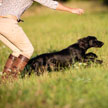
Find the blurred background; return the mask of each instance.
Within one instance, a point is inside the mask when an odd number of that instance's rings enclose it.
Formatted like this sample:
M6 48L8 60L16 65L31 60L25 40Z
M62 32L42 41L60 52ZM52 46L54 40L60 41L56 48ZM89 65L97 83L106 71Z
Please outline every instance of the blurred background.
M105 5L108 5L108 0L55 0L58 1L63 2L76 1L96 1L101 3ZM36 2L35 4L37 4Z
M66 3L64 2L66 2L79 1L92 1L93 3L93 1L101 3L103 5L108 5L108 0L55 0L57 1ZM40 5L38 3L34 3L34 5Z

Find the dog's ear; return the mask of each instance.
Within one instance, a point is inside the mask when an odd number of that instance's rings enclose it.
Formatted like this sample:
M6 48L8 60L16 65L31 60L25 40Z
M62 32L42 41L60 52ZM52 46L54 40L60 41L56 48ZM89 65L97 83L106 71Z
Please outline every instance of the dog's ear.
M80 48L84 49L88 46L87 39L83 38L81 39L79 39L78 42Z
M78 43L80 47L81 48L85 48L84 45L85 47L85 43L83 39L79 39L78 42Z

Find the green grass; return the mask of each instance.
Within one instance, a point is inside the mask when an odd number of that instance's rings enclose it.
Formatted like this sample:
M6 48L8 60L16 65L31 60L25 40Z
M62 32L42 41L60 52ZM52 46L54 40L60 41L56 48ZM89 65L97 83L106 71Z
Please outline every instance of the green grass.
M23 18L26 22L19 24L21 25L31 41L35 49L33 56L48 52L58 51L74 43L80 38L90 35L95 35L98 39L103 41L105 44L101 49L91 48L88 52L92 51L98 55L100 60L101 58L104 62L102 66L94 64L87 68L81 67L72 68L57 72L46 73L42 76L38 77L38 76L33 75L29 78L27 77L24 79L19 78L18 80L12 83L8 82L5 84L0 84L0 108L108 108L108 52L108 29L107 31L108 23L108 12L102 11L98 11L86 12L84 15L80 16L75 15L63 12L58 12L46 9L46 11L42 9L43 10L39 10L41 13L36 12L36 15L34 14L30 16L26 16ZM1 72L8 56L11 51L0 42L0 70Z

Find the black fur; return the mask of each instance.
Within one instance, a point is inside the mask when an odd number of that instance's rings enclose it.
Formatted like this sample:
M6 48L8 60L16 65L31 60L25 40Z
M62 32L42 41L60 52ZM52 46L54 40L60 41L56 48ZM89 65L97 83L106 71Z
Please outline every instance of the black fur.
M60 51L52 53L46 53L38 56L31 59L30 60L28 63L28 64L25 69L27 70L25 71L31 72L33 70L38 75L39 75L45 71L47 70L49 71L54 70L58 70L63 68L68 67L75 63L76 62L95 62L101 64L102 62L102 60L96 60L97 56L97 55L91 52L86 54L86 52L89 48L94 47L98 48L102 47L104 43L98 40L97 39L96 37L92 36L87 36L89 37L85 37L81 39L79 39L77 43L73 44L70 46Z

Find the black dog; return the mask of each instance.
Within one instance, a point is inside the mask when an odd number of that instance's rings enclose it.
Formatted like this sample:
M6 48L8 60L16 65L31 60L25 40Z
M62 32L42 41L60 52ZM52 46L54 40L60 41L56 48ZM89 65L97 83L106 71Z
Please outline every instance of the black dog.
M47 70L49 71L54 70L58 70L63 68L68 67L75 63L76 62L95 62L101 64L102 62L102 60L96 60L97 56L97 55L91 52L86 54L86 52L89 48L94 47L98 48L102 47L104 43L100 41L98 41L96 37L92 36L89 36L78 40L78 42L60 51L52 53L46 53L38 56L31 59L30 60L27 65L25 69L25 70L29 72L29 74L30 74L32 70L38 75L39 75L45 71Z

